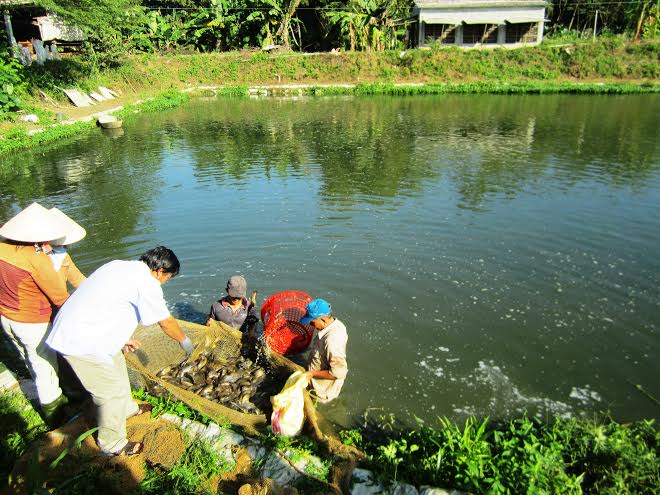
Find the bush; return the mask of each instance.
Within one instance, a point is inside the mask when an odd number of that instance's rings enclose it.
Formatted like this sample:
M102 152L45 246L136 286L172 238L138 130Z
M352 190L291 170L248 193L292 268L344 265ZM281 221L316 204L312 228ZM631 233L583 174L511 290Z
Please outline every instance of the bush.
M512 495L517 494L660 494L660 464L658 458L660 446L660 433L652 420L629 424L619 424L609 419L596 420L557 419L549 424L536 419L523 417L504 423L493 423L469 418L463 427L447 419L440 419L436 426L420 425L420 429L411 429L395 424L392 418L373 421L361 432L349 431L339 435L344 439L358 439L371 460L371 468L387 479L397 479L417 485L445 486L478 494Z
M20 108L21 102L17 94L24 86L23 68L18 61L4 54L0 56L0 116L7 112L16 110Z

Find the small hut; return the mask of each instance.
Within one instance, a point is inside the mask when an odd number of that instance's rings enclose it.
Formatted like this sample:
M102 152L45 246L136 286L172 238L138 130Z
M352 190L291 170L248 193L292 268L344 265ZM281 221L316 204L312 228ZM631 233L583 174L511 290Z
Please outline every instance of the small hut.
M35 40L39 40L46 46L56 43L61 47L70 47L77 48L86 38L82 30L65 22L60 18L38 6L31 0L0 0L0 10L3 14L4 24L9 44L15 48L24 47L34 54L33 45Z
M542 40L546 1L542 0L415 0L413 14L417 19L417 42L419 47L427 47L433 44L466 47L516 47L540 44Z

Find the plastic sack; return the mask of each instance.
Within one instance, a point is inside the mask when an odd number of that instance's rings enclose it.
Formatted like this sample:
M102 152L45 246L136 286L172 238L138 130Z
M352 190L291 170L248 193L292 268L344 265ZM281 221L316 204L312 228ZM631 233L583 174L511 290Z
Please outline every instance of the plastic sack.
M279 435L293 437L301 432L304 422L304 398L303 391L308 383L304 373L300 371L295 371L287 380L281 392L271 398L273 409L271 417L271 423L273 432Z

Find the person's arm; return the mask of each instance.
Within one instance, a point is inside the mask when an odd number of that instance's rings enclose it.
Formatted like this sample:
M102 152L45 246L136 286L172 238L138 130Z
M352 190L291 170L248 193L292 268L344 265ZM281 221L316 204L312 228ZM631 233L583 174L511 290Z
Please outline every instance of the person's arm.
M206 326L210 326L214 321L217 321L215 317L215 304L217 303L214 303L211 307L208 317L207 316Z
M78 268L73 261L70 256L66 256L68 257L69 266L67 276L67 280L74 288L78 288L86 278Z
M181 329L175 318L170 315L169 317L158 322L159 325L165 334L174 340L178 342L187 355L191 354L193 350L193 346L192 342Z
M181 329L178 323L175 318L170 315L169 317L165 319L158 322L159 326L160 326L164 333L174 340L180 342L186 338L185 333Z
M338 378L332 374L329 370L310 370L305 373L308 379L308 380L313 378L320 379L335 380Z
M179 343L179 344L189 357L193 350L193 345L191 341L180 328L178 323L171 315L168 310L164 300L161 286L156 280L149 278L147 283L139 288L136 304L141 323L147 326L157 322L165 334Z
M308 380L312 378L333 380L340 379L345 379L347 375L346 346L347 339L343 336L330 336L327 343L328 349L328 353L327 358L330 368L329 370L311 370L307 372Z
M62 306L69 296L65 283L55 270L51 261L47 254L39 254L34 260L32 264L33 268L31 275L36 284L42 292L46 295L53 305L57 307Z

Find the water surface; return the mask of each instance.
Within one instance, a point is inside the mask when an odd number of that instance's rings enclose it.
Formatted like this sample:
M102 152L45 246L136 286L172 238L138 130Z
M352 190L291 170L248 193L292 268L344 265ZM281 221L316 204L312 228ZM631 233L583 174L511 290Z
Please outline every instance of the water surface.
M620 420L660 416L658 407L634 386L638 384L655 397L660 397L659 375L660 271L660 151L658 147L660 100L657 96L514 96L462 95L458 96L196 100L182 108L137 118L118 133L97 132L46 150L5 157L1 168L0 218L5 219L33 200L61 208L87 228L88 236L71 250L76 263L86 273L114 258L130 259L158 243L173 248L182 261L182 274L163 287L171 310L179 317L201 322L230 275L242 272L262 302L271 293L295 288L329 300L349 330L349 376L340 400L324 409L332 419L348 426L370 408L371 413L392 412L405 419L474 414L507 417L525 411L540 415L581 415L609 409Z

